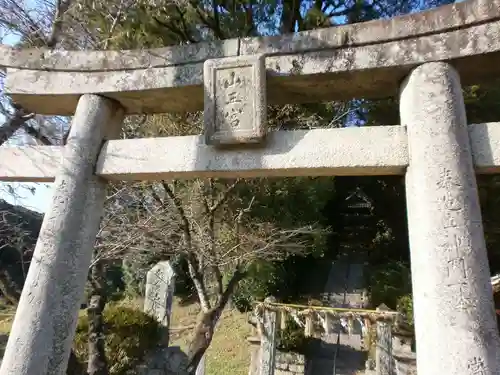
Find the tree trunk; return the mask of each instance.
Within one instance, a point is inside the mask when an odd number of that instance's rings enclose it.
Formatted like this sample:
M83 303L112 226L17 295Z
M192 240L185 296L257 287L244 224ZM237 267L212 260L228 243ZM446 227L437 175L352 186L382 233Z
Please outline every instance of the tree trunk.
M214 308L206 312L202 312L196 326L193 337L190 344L188 354L188 366L187 370L189 375L195 375L199 363L212 341L215 328L223 311L239 282L246 276L246 272L242 272L238 268L233 274L222 296L219 300Z
M73 350L71 350L66 374L69 375L88 375L85 371L84 367L78 360Z
M87 371L89 375L109 375L107 360L105 352L105 340L103 316L103 311L106 304L106 300L103 286L104 282L104 269L102 261L97 261L91 271L91 295L87 312L89 323L89 335L88 344L89 358Z
M16 306L19 301L20 295L21 295L22 285L17 285L17 283L13 280L9 271L5 266L1 265L0 272L0 291L4 298L12 304Z
M300 16L300 10L301 0L283 0L282 4L283 8L280 22L281 34L288 34L293 33L296 31L295 27L297 22L301 23Z
M189 273L195 287L199 300L201 307L203 311L208 312L211 308L210 302L206 288L203 279L203 275L198 272L196 266L191 258L188 253L188 267Z
M0 146L15 134L14 133L22 127L24 123L34 117L34 114L28 113L21 107L13 104L15 111L13 115L0 127Z

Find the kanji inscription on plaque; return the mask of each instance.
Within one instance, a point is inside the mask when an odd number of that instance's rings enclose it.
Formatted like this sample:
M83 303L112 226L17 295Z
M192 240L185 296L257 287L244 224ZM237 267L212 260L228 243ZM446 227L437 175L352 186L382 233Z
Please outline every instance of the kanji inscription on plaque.
M471 375L486 375L487 373L486 366L483 359L478 357L473 357L472 359L468 361L467 368L470 372L468 373Z
M263 55L256 56L242 56L208 60L204 64L204 85L205 91L204 120L205 142L210 145L229 145L251 143L260 143L266 135L266 85L265 60Z

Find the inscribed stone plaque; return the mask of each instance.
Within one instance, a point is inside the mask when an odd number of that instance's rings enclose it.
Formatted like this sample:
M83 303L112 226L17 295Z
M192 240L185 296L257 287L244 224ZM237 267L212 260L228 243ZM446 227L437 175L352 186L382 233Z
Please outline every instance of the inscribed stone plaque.
M206 144L218 146L261 142L266 135L266 82L265 59L263 55L256 56L244 56L207 60L204 64L204 128Z
M169 261L163 261L155 265L147 274L146 289L144 307L144 311L149 315L153 317L163 326L165 331L163 340L165 344L168 344L168 332L170 320L170 316L172 307L175 282L175 273Z

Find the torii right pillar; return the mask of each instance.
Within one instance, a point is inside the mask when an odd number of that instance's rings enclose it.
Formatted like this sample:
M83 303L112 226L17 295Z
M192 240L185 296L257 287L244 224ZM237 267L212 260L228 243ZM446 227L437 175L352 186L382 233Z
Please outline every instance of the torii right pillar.
M417 349L417 369L419 375L487 375L500 374L500 343L493 301L493 297L476 181L463 98L459 75L450 64L439 62L431 62L415 68L402 84L400 95L400 113L402 125L407 126L409 150L409 165L406 176L406 189Z

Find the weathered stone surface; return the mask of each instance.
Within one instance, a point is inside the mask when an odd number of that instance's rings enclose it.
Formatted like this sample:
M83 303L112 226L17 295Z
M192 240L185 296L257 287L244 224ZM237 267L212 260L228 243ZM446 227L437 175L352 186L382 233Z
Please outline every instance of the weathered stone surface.
M417 36L442 33L459 27L463 28L479 22L498 21L500 4L500 0L470 0L441 7L428 11L399 16L392 19L381 19L363 23L352 24L277 36L234 39L144 50L100 51L73 51L38 49L17 49L4 45L0 46L0 66L28 70L98 72L124 70L136 70L201 62L207 59L256 54L290 54L315 51L319 49L336 49L340 47L376 44L385 41L406 39Z
M291 372L298 373L303 373L304 371L304 365L292 364L289 365L289 369Z
M170 317L172 309L174 291L175 287L175 273L169 261L162 261L155 265L147 274L144 308L145 312L156 319L163 327L163 332L162 343L166 346L168 345L169 337Z
M288 352L281 352L277 351L276 354L276 363L280 363L286 365L294 364L299 365L304 365L305 363L305 359L304 355L296 353Z
M250 345L250 363L249 368L248 375L260 375L261 355L261 341L259 337L254 336L252 337L246 338Z
M274 371L274 375L284 374L287 375L304 375L305 371L305 356L297 353L283 352L276 350L275 354ZM259 345L260 341L257 337L252 337L248 339L251 344L251 357L248 375L262 375L260 371L261 367L261 357L262 351ZM298 372L291 371L290 366L298 366L293 368Z
M398 337L393 330L392 335L392 343L393 351L398 352L411 353L411 351L412 339L407 337Z
M394 368L394 364L392 342L392 332L391 323L380 321L376 322L376 330L377 334L376 339L376 375L395 375ZM386 306L377 308L377 311L387 311Z
M266 147L244 149L222 150L206 146L203 137L193 136L133 139L106 142L102 150L96 168L96 173L106 179L115 180L135 180L207 177L229 177L323 175L380 175L403 174L407 165L406 130L400 126L378 126L374 127L331 129L323 129L271 132L266 136ZM5 181L21 180L26 181L53 181L62 156L62 147L33 146L26 147L0 147L0 180ZM491 124L487 131L482 131L482 143L477 144L478 152L491 144L487 139L500 140L500 127ZM490 163L486 157L491 154L484 150L485 160L490 168L495 162L500 168L500 154ZM175 149L176 153L165 153L166 149Z
M289 364L287 363L281 363L278 358L276 358L275 369L280 370L287 370L289 366Z
M393 354L395 362L395 375L416 375L416 354L408 351L402 352L398 352L393 349Z
M307 31L295 34L288 34L276 36L251 38L242 38L241 43L241 50L243 54L252 54L263 53L280 55L324 49L373 44L394 40L402 40L421 35L440 34L459 27L464 28L480 19L485 22L498 20L500 2L487 0L473 1L469 0L447 6L443 6L427 11L399 16L392 19L382 19L366 22Z
M146 356L144 363L129 372L129 375L187 375L187 367L188 359L186 354L177 346L159 348Z
M410 161L406 178L407 203L417 347L417 366L419 375L486 374L500 374L500 343L493 305L490 276L468 131L459 75L449 64L435 62L420 66L411 73L402 86L400 101L401 121L408 129Z
M60 166L63 160L64 147L60 146L25 146L7 147L5 146L0 148L0 180L5 181L22 181L45 182L53 182L58 172Z
M134 179L148 179L161 170L165 172L162 178L224 177L277 176L319 175L362 174L402 174L407 164L406 130L400 126L388 127L347 128L323 130L273 132L266 135L266 147L223 150L206 146L203 137L181 137L154 139L142 139L126 140L122 143L106 143L97 167L97 173L109 177L113 174L118 179L126 178L127 174L135 175ZM175 154L164 151L176 149Z
M267 109L266 94L267 90L266 81L265 59L263 55L258 56L243 56L228 58L207 60L204 64L204 122L205 140L207 144L219 146L246 143L261 143L266 132Z
M94 174L95 163L103 140L109 136L116 136L120 127L124 111L115 103L99 96L87 95L81 97L77 112L74 116L69 137L65 148L63 161L56 178L51 208L45 215L25 284L17 310L0 371L1 375L61 375L65 373L75 330L80 305L82 301L96 235L99 227L106 191L106 182Z
M260 368L259 375L275 375L275 363L276 353L277 337L276 339L277 331L277 313L274 311L265 310L263 316L263 330L261 340ZM268 297L265 301L269 303L275 302L277 300L272 297Z
M110 180L137 180L206 177L235 177L330 175L379 175L404 174L408 163L406 128L399 126L389 127L373 127L284 132L272 132L268 134L265 149L229 150L220 151L205 145L203 137L177 137L153 139L114 140L106 142L101 152L96 169L97 175ZM62 160L63 148L58 146L0 147L0 181L23 181L46 182L53 181ZM500 122L468 125L476 173L500 173ZM175 149L176 153L165 153L165 149Z
M150 49L113 51L109 50L104 51L86 50L72 50L26 49L19 49L4 45L0 45L0 67L9 67L27 70L99 72L123 70L136 70L190 63L202 62L210 58L220 58L228 56L236 56L238 52L238 39L231 39L222 41L214 41L201 43Z
M239 52L244 54L261 53L266 54L266 67L268 74L268 101L273 104L315 102L329 100L349 100L354 97L377 98L396 94L401 81L414 66L425 62L451 60L460 72L463 83L476 83L500 74L500 0L470 0L465 2L418 14L354 25L340 26L319 31L300 33L285 37L282 44L271 38L242 39ZM28 109L41 114L72 115L80 93L99 93L118 100L131 113L153 113L171 111L193 111L203 109L203 61L207 59L236 56L238 41L228 41L209 45L183 46L177 51L163 48L155 58L155 51L125 52L122 57L119 52L95 52L95 63L89 57L79 60L83 53L43 52L48 60L39 59L40 52L6 52L3 65L15 66L12 61L16 55L22 63L20 67L7 69L6 91L19 103ZM60 70L33 70L39 66ZM166 58L171 58L172 63L164 62Z

